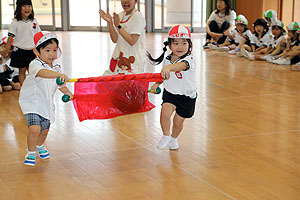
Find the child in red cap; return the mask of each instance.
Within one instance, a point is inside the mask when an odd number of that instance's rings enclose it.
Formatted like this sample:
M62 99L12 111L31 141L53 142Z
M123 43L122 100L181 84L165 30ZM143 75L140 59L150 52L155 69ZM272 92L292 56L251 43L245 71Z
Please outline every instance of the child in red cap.
M172 150L177 150L179 147L177 139L183 128L183 123L186 118L191 118L194 114L197 95L197 91L195 78L196 68L194 58L191 53L192 49L192 44L190 31L186 26L178 25L170 29L168 39L168 41L164 42L163 54L159 58L155 59L148 53L148 58L156 64L163 62L163 69L161 70L161 74L164 79L163 84L164 85L163 100L160 119L163 135L157 146L158 149L163 149L167 147ZM171 115L175 112L173 119L172 134L170 134L171 122ZM157 87L161 84L157 82L150 87L155 91ZM171 52L167 57L163 57L167 50L167 46L170 48Z
M36 160L36 150L41 159L46 159L50 157L50 155L44 145L50 126L50 124L54 122L55 107L53 101L56 90L58 89L63 93L72 97L73 95L68 88L64 85L59 88L56 82L56 78L60 76L60 80L64 82L68 80L68 76L62 73L61 66L54 61L61 55L61 51L58 45L59 43L55 34L48 32L40 32L34 35L35 48L34 52L37 57L30 63L28 76L25 80L20 92L19 103L28 125L29 129L27 140L28 149L24 164L26 165L35 166Z

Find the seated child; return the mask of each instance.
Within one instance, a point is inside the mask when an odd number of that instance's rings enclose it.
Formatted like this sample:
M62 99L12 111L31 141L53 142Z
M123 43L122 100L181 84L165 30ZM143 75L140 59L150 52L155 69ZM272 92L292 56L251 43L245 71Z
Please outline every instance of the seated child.
M9 80L11 78L11 74L15 71L8 66L9 57L11 53L11 51L6 58L5 58L0 55L0 93L2 93L4 89L4 91L9 91L13 89L13 85L11 84ZM7 38L7 37L5 37L1 39L0 44L0 51L3 51L5 48L6 50Z
M259 18L254 22L253 27L254 25L254 32L253 34L250 42L251 46L247 45L246 44L241 46L241 51L239 55L242 56L243 56L251 60L254 60L254 56L253 53L258 52L263 49L268 47L270 44L270 36L268 33L269 27L268 29L267 23L264 19L260 18Z
M273 26L272 25L277 19L277 12L274 10L268 10L264 12L263 15L266 21L267 21L268 27L269 27ZM269 34L272 34L272 32L271 28L269 30Z
M288 32L287 45L286 49L279 55L278 55L277 59L274 60L273 63L283 65L288 65L292 64L291 61L294 57L298 56L300 46L299 33L297 32L300 27L299 23L297 22L291 22L287 27Z
M259 60L267 60L272 61L272 58L277 55L281 53L285 48L286 44L286 40L285 36L286 32L285 32L283 23L279 20L276 20L272 25L272 33L271 44L266 48L262 49L259 51L253 54L254 55L254 59Z
M208 44L209 48L213 49L217 49L223 51L227 51L232 50L228 53L235 54L240 51L240 46L242 46L244 44L250 44L250 42L252 35L251 31L247 28L248 22L244 15L238 15L236 19L235 18L236 27L227 38L225 42L224 43L217 46L218 45Z

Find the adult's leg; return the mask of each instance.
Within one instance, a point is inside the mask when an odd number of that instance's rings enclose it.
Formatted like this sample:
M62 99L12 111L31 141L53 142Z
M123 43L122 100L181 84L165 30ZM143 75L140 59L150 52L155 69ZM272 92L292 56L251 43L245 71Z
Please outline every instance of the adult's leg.
M222 33L228 29L230 25L226 20L225 23L224 21L220 29L220 33ZM217 43L220 44L224 43L224 41L225 41L227 36L225 35L224 35L220 38L219 39Z
M214 21L214 20L210 22L209 27L211 32L217 33L221 33L218 25L216 21ZM206 36L206 41L211 40L212 37L207 33Z

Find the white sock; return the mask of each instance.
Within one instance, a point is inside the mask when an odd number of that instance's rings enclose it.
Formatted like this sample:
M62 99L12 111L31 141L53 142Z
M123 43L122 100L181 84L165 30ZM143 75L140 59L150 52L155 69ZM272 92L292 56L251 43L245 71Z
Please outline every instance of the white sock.
M28 153L27 152L28 156L36 156L36 151L27 151Z
M43 144L40 146L36 145L36 149L39 150L43 150L45 148Z

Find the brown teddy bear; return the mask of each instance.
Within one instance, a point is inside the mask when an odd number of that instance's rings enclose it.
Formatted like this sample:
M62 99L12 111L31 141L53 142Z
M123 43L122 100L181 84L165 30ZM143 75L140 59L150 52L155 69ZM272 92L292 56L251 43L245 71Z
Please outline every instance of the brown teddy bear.
M105 71L103 75L105 76L109 75L124 74L128 74L133 72L133 68L132 68L131 64L135 62L135 57L133 56L128 57L130 58L124 57L123 56L123 52L120 52L119 59L117 60L113 60L112 58L110 65L110 69Z
M118 66L117 73L124 73L124 71L131 72L132 72L133 68L132 70L131 63L132 63L136 62L135 61L135 57L133 56L128 57L130 58L123 57L123 52L120 52L119 59L117 64Z

